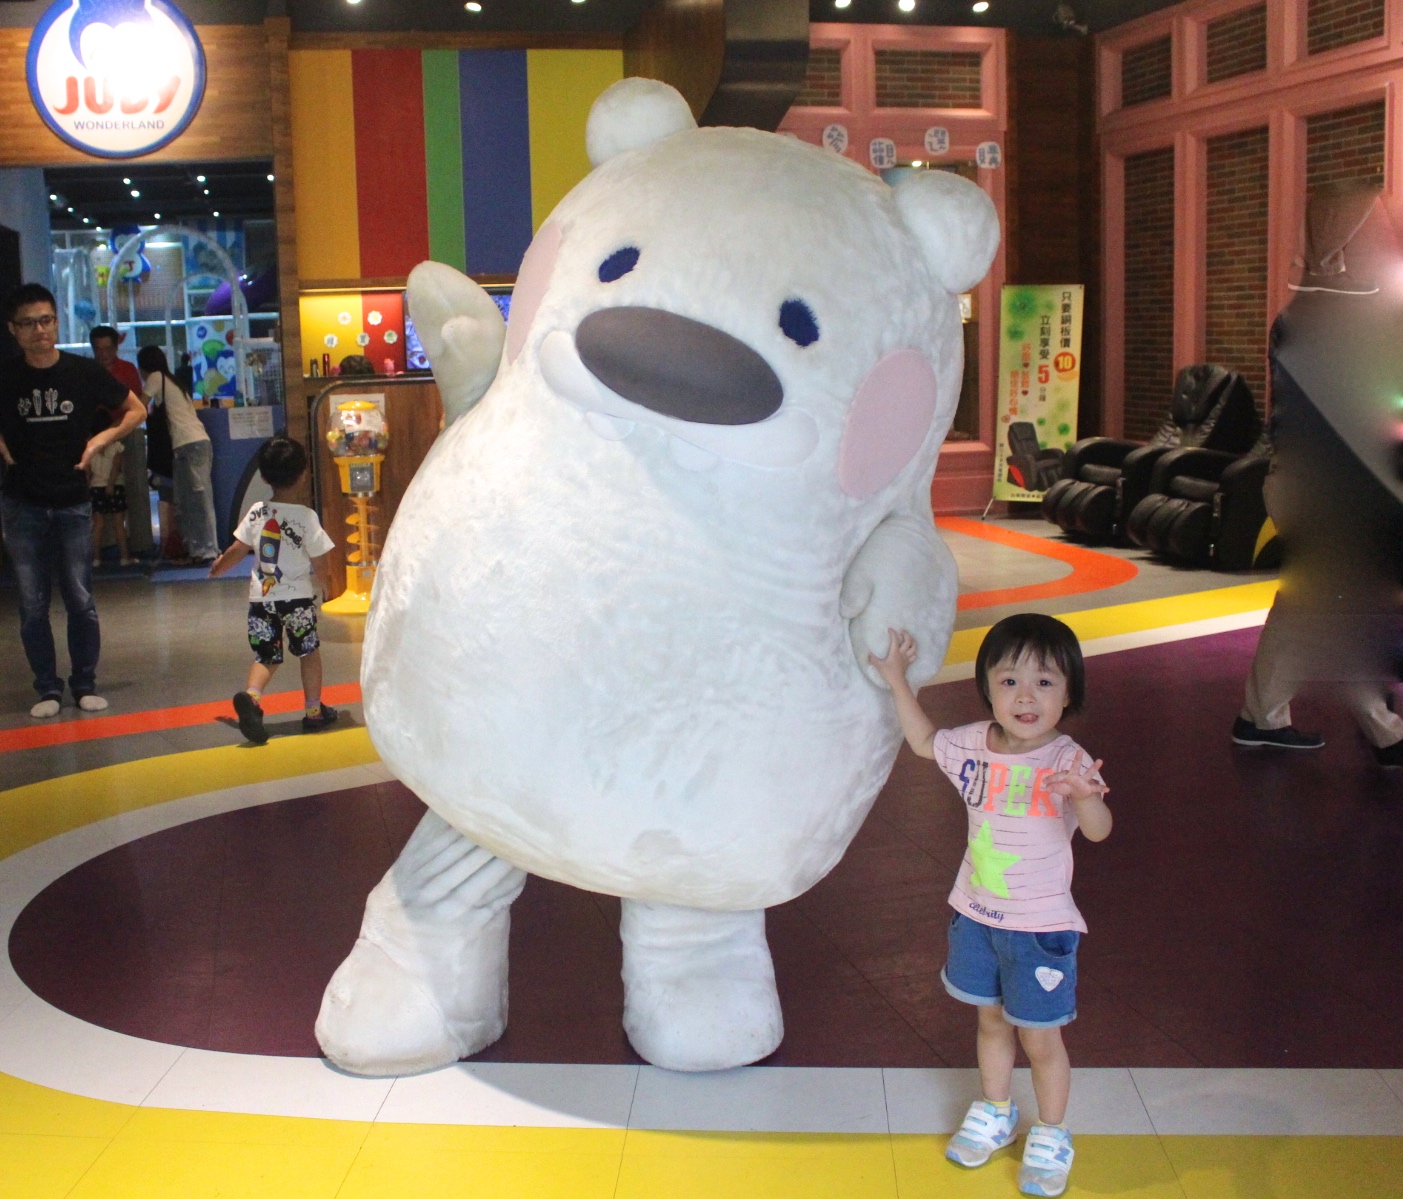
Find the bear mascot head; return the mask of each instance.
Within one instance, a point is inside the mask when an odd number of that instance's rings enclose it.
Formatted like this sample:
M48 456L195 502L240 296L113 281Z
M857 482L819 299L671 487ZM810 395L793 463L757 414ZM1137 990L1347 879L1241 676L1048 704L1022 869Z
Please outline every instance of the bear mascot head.
M999 243L995 210L981 189L950 172L918 172L895 188L844 158L783 136L740 128L697 128L682 96L662 83L628 78L597 99L586 130L593 170L542 224L523 261L504 328L493 300L457 271L427 262L411 275L408 300L443 395L448 424L408 490L386 542L367 626L362 674L367 725L383 759L431 810L369 903L360 943L329 986L318 1029L330 1057L348 1069L377 1074L441 1064L483 1047L505 1027L505 915L526 871L623 898L627 1033L645 1059L684 1070L733 1066L773 1051L782 1031L762 912L807 890L838 862L890 771L900 738L890 696L866 658L886 653L888 627L909 627L922 647L911 676L922 683L940 667L953 624L957 569L933 528L929 497L934 464L961 392L962 346L958 295L983 278ZM425 1011L395 1015L385 994L414 990ZM443 911L447 860L454 860L451 911Z

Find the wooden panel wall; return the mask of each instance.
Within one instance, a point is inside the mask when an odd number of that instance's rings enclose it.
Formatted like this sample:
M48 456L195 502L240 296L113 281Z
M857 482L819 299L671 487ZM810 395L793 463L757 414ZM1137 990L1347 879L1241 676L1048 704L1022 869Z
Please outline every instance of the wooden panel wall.
M726 41L725 0L653 0L624 42L624 74L660 80L676 87L687 100L695 116L700 119L720 83Z
M226 160L273 157L273 134L269 101L268 44L263 25L206 25L196 27L210 65L203 105L187 130L174 142L144 158L153 161ZM26 85L25 59L32 30L28 28L0 28L0 157L0 167L94 164L100 161L69 146L49 130L35 110Z

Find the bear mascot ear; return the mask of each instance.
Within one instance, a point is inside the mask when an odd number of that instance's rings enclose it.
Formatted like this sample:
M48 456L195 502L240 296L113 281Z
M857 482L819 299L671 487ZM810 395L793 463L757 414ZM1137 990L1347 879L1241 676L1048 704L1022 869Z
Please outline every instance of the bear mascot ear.
M995 206L985 192L975 184L949 171L929 170L914 173L894 188L894 199L905 225L919 243L932 273L946 292L957 295L970 289L986 275L999 245L1000 233Z
M591 164L596 167L623 152L641 148L678 132L696 127L696 121L686 101L676 89L660 81L635 77L620 80L601 93L592 106L586 126L586 148Z

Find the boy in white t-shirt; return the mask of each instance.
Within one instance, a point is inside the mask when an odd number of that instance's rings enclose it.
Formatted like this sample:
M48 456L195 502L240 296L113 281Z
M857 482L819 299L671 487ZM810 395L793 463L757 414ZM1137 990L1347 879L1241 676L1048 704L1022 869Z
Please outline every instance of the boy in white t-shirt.
M335 546L312 509L291 500L307 468L307 453L297 441L279 435L266 442L258 454L259 473L273 490L273 499L254 504L235 531L235 540L210 567L211 578L226 572L256 549L257 563L251 575L247 635L255 656L245 689L232 698L241 731L253 744L267 743L260 698L283 658L283 639L286 632L289 652L299 659L306 709L301 727L308 732L320 731L337 721L338 711L321 702L322 675L314 591L319 585L323 598L331 593L330 553Z

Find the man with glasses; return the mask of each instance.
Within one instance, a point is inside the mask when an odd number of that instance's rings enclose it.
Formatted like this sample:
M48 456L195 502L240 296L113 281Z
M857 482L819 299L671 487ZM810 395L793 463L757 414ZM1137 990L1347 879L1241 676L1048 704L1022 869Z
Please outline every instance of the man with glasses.
M5 464L0 525L18 586L22 641L40 699L31 709L31 717L48 718L59 713L63 692L49 616L52 574L56 574L68 616L67 636L71 668L69 686L80 709L90 712L105 710L107 702L96 693L96 672L100 649L99 622L91 585L92 515L85 469L96 452L131 432L146 416L140 399L92 359L58 351L56 305L52 293L33 282L17 288L6 305L7 324L24 357L0 362L0 458Z

